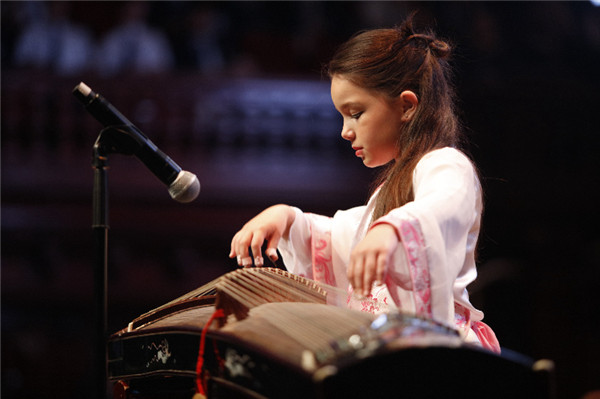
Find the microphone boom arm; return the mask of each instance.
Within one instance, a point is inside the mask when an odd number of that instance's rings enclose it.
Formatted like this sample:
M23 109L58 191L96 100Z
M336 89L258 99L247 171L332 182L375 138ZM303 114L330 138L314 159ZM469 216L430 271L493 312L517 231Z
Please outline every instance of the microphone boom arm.
M142 132L133 125L117 125L104 128L101 132L94 146L101 153L105 155L113 154L134 155L139 159L165 184L169 186L175 181L182 169L150 141L146 139Z
M90 87L82 82L73 89L74 96L84 105L88 112L98 120L104 127L95 145L95 151L101 151L106 154L115 153L130 155L134 155L161 181L168 186L168 191L172 198L179 202L191 202L197 197L200 190L200 184L195 174L183 170L169 157L155 146L150 139L146 136L101 95L92 91Z

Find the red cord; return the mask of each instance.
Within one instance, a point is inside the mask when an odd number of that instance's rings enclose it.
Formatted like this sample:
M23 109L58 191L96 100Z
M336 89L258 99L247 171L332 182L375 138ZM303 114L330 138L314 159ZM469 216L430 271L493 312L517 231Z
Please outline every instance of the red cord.
M204 327L202 331L197 362L196 369L196 389L199 394L206 395L206 388L203 383L202 378L202 372L204 360L204 353L205 347L206 333L214 319L219 318L223 318L225 315L222 309L217 309L211 316Z

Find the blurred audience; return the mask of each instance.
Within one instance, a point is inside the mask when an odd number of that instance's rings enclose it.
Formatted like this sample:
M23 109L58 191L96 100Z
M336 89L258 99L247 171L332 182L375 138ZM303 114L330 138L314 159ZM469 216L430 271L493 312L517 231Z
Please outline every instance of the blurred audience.
M600 28L600 9L587 2L562 3L541 8L533 4L516 4L433 2L418 3L404 2L222 2L99 2L94 5L96 10L110 10L95 16L77 2L24 2L2 2L2 53L3 67L15 66L51 70L63 75L76 73L92 68L104 77L127 72L146 74L177 70L195 70L204 74L223 72L235 74L276 73L303 73L320 69L320 60L327 59L336 44L358 30L380 26L390 27L414 10L418 10L417 19L425 23L438 24L459 47L461 62L468 72L490 80L499 78L508 60L523 67L551 62L561 69L589 69L594 64L586 61L599 58ZM82 27L73 20L85 21ZM514 23L521 29L508 28Z
M94 67L100 75L110 76L126 72L133 72L142 74L164 72L174 67L174 56L169 42L165 34L160 30L149 25L147 19L150 5L146 2L136 1L123 3L120 15L120 23L105 35L99 45L95 60Z
M70 2L36 2L33 7L29 7L31 19L17 40L14 51L14 64L19 67L50 70L62 75L70 75L80 72L89 68L93 50L93 41L90 33L86 28L74 24L70 19Z
M225 54L222 47L221 42L229 27L229 22L226 16L215 9L208 7L204 7L200 5L192 9L186 20L183 44L185 53L183 61L187 66L192 67L203 73L208 73L217 72L224 69L227 63Z

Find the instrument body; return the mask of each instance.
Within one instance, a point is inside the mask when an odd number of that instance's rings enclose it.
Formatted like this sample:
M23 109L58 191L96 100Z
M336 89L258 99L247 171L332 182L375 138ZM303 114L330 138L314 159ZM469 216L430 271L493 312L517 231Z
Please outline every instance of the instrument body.
M109 339L108 377L116 383L116 398L190 398L194 395L198 358L202 360L202 376L208 398L350 398L386 396L396 390L407 397L432 397L460 395L464 397L546 397L545 380L532 371L531 362L523 357L507 358L482 349L465 345L455 331L432 321L397 313L377 316L372 314L329 305L322 287L312 287L311 300L287 302L288 293L260 295L269 298L264 300L251 299L256 302L250 306L234 294L230 297L231 287L221 288L234 278L253 279L255 272L240 271L229 274L196 291L141 316ZM280 270L263 268L259 273L274 274L285 279L299 279ZM208 325L217 309L225 309L224 316ZM296 280L304 289L314 282Z

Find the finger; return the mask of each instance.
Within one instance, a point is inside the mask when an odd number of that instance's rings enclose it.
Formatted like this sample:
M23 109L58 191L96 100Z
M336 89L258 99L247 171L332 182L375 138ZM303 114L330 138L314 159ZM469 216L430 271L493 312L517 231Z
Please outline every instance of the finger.
M277 249L275 248L270 248L270 247L265 250L265 253L267 256L271 261L272 262L276 262L279 258L278 259Z
M255 266L260 267L264 266L264 260L262 254L261 248L264 241L264 235L261 233L255 233L252 238L250 246L251 251L254 258L254 262Z
M275 232L268 241L267 248L265 249L265 253L269 258L272 262L274 262L278 260L277 250L279 239L280 241L281 235L277 232Z
M377 265L376 262L376 255L370 254L365 257L364 264L364 270L362 275L363 281L363 296L367 297L370 293L373 282L375 278L375 273Z
M240 232L239 232L234 235L230 245L231 246L229 256L231 258L237 257L237 262L240 267L241 265L241 256L238 254L237 250Z
M383 284L385 276L385 271L387 267L388 260L388 256L384 254L380 254L377 259L376 278L375 276L376 279L375 283L381 285L379 284Z
M363 296L363 269L364 263L363 257L355 256L351 262L351 265L349 271L349 280L358 296Z
M238 244L242 233L242 231L240 230L234 235L231 241L230 247L231 247L230 253L230 257L234 257L237 253Z
M347 276L349 284L352 286L352 287L354 291L354 259L351 255L347 268Z
M249 251L249 247L252 237L252 233L244 233L242 232L239 236L236 242L236 252L238 264L240 266L246 267L251 266L252 262L252 258L250 256Z

